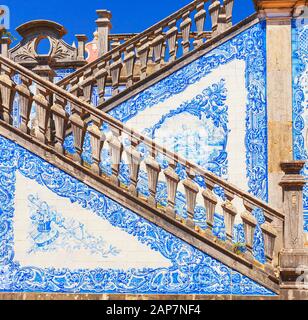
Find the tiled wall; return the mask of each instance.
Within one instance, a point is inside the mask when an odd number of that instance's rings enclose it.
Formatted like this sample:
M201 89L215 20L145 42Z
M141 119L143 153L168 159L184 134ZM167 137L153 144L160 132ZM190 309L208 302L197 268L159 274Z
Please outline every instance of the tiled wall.
M260 22L207 54L113 109L110 114L183 156L227 179L242 189L248 190L262 199L267 200L267 129L266 106L266 84L265 27Z
M292 56L293 78L293 152L294 160L308 160L308 81L308 18L307 14L292 21ZM306 184L304 188L304 228L307 233L308 231L308 184ZM307 163L303 172L303 173L308 181L308 165Z
M0 292L49 292L82 293L197 294L272 295L270 291L198 250L101 194L9 140L0 135Z
M0 263L0 291L120 293L149 293L172 294L183 293L262 295L272 295L269 291L214 259L199 251L64 173L10 141L0 137ZM256 24L248 30L112 110L110 114L182 155L263 199L267 200L267 149L265 28L263 24ZM254 212L258 222L254 244L254 252L257 259L264 262L263 241L259 226L265 221L262 212ZM137 188L141 194L148 194L142 169ZM185 204L180 193L177 197L176 208L178 214L185 214ZM163 203L166 199L166 186L159 183L157 201ZM104 149L102 168L106 174L110 171L108 150ZM84 160L91 163L91 148L87 137L85 143ZM123 163L121 169L121 178L124 185L130 174ZM204 213L196 209L196 223L205 223ZM72 136L66 140L66 150L74 153L73 140ZM217 214L217 236L223 236L224 230ZM96 89L92 101L97 102ZM16 117L18 121L18 107L16 102ZM216 193L223 197L217 188Z

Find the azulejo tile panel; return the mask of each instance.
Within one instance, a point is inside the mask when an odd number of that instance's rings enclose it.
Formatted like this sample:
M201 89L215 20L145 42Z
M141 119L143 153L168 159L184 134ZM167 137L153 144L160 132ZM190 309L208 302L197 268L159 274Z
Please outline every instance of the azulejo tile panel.
M270 291L250 279L227 267L215 259L203 253L94 190L11 141L1 136L0 138L0 291L11 292L45 292L90 293L189 294L230 294L253 295L274 295ZM86 268L82 266L83 259L76 259L71 254L69 261L63 261L63 268L56 258L62 252L68 255L81 250L92 258L93 266ZM127 253L127 260L122 259L123 267L116 266L118 257L131 247L124 247L114 239L119 236L129 238L131 243L135 243L136 249ZM141 252L154 255L157 266L150 267L143 264ZM93 227L99 222L106 225L103 229ZM117 232L113 239L108 233L108 228L112 229L112 233ZM135 261L141 264L132 266L124 262ZM129 260L132 254L134 259ZM50 253L54 258L50 259Z
M301 17L292 21L292 57L293 79L293 156L295 160L308 160L307 145L308 147L308 135L307 137L308 129L308 21L307 17ZM304 188L304 230L308 233L308 184L306 184ZM308 181L308 164L306 164L302 173Z
M264 200L267 200L267 127L266 104L266 70L265 27L264 23L258 23L242 33L200 58L111 110L110 114L116 118L142 131L150 137L164 143L168 148L178 152L224 178L242 176L235 184L242 183L242 187ZM210 151L208 159L204 158L203 153L194 152L199 149L193 147L201 144ZM179 122L181 134L174 131L174 126ZM189 137L189 143L185 143L189 150L183 146L183 141L187 140L186 133ZM237 172L238 168L246 167L246 172ZM237 144L235 149L235 140Z

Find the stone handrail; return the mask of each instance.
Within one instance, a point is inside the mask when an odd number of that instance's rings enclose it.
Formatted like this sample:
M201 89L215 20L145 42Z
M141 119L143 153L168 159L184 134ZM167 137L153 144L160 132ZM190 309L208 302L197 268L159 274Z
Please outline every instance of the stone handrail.
M89 103L91 100L91 93L94 86L98 86L99 104L103 103L107 85L112 87L112 95L119 93L120 77L124 70L126 81L126 88L131 87L135 83L143 79L148 75L156 71L160 70L161 67L173 62L197 47L201 46L206 39L215 37L223 32L232 26L232 12L234 0L213 0L208 9L211 18L212 28L210 33L204 31L205 20L207 15L206 5L210 0L195 0L158 23L139 34L129 39L123 43L115 46L108 52L101 57L85 66L58 82L58 85L77 96L83 96ZM111 78L111 84L106 82Z
M122 34L111 34L108 36L108 40L110 45L110 48L113 49L118 46L130 40L140 34L136 33L124 33ZM198 34L199 33L195 31L191 31L189 37L190 39L195 40L196 40L201 37L201 38L206 40L211 38L212 34L210 31L203 31L202 35ZM182 39L183 37L182 33L178 31L177 38L178 39ZM149 41L152 41L154 38L154 34L153 36L148 38ZM161 34L165 37L166 37L166 33L164 32ZM151 57L151 55L149 52L149 57Z
M1 96L0 119L13 127L13 99L18 99L20 121L17 128L26 134L30 135L63 156L74 160L77 164L88 168L95 174L106 178L117 187L126 189L130 195L146 201L150 206L160 210L171 217L182 221L189 228L213 236L214 213L221 211L224 218L227 239L226 246L233 246L233 233L235 220L239 219L243 222L246 244L247 255L253 259L253 244L254 232L257 222L253 212L257 208L262 210L266 221L261 227L263 233L267 263L272 269L273 259L276 261L281 245L281 236L278 231L283 229L284 215L266 203L226 181L205 170L199 166L168 150L115 119L61 88L8 59L0 56L0 90ZM72 128L73 144L75 151L73 155L69 154L65 148L66 128L69 124ZM186 217L179 217L176 208L176 198L179 192L182 193L185 203ZM146 182L148 193L146 197L139 192L138 183L141 172L145 172L148 178ZM166 200L164 205L157 201L157 185L162 182L166 188ZM207 216L202 219L206 228L200 228L195 222L197 206L203 210ZM127 163L129 184L125 185L121 181L121 168L122 162ZM30 125L30 114L33 103L35 104L38 126L33 130ZM87 136L91 146L91 161L85 160L83 154L86 148L84 143ZM102 166L108 160L111 168L109 174L103 173ZM92 121L88 124L81 119L84 113L90 114ZM223 195L218 198L215 194L218 187ZM20 81L13 82L17 75ZM163 156L164 162L159 161ZM71 110L66 110L69 105Z

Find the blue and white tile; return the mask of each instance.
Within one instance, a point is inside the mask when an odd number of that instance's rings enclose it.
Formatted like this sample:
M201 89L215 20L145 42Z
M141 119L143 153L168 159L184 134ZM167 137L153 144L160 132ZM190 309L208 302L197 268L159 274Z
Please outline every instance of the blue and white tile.
M150 268L169 267L171 262L157 252L152 250L145 245L139 242L132 236L110 224L107 220L100 217L92 211L84 209L77 204L71 203L69 199L60 197L47 188L17 172L16 177L16 194L15 209L17 213L14 217L15 258L23 265L32 265L45 268L49 267L78 269L83 268L97 268L97 267L126 269L131 268Z
M110 111L111 115L161 142L166 143L168 148L175 148L176 143L172 143L172 138L176 138L175 133L182 130L184 134L190 130L190 138L195 143L199 140L199 144L204 146L204 152L197 155L191 147L188 154L183 147L184 155L193 161L229 180L240 187L251 192L262 199L267 201L267 133L266 100L266 72L265 23L258 23L212 51L121 104ZM208 136L203 132L212 127L209 120L218 121L205 114L207 122L203 121L201 111L204 101L203 93L217 85L224 80L225 97L217 97L213 89L211 99L215 110L215 99L224 104L223 112L219 118L224 119L227 125L224 135L226 143L224 152L221 157L216 157L221 161L213 166L214 161L205 164L204 155L211 147L211 143L204 143ZM179 112L185 104L190 106L190 111ZM157 137L153 136L153 128L159 128ZM189 146L193 145L189 139ZM211 155L216 155L212 150Z
M292 21L292 57L293 79L293 156L295 160L308 160L308 19L306 19L301 17ZM304 217L304 230L308 233L308 183L304 188L304 197L303 201ZM303 173L303 174L308 181L308 164L306 164Z
M232 277L236 276L236 282L240 288L246 288L242 295L273 295L273 293L259 284L224 265L217 260L191 246L86 185L49 164L13 142L0 135L0 291L13 292L38 292L160 294L240 294L234 291ZM93 243L108 247L112 245L115 249L113 259L107 264L109 257L103 258L97 253L97 247ZM122 251L130 252L121 259L122 264L117 263ZM82 252L79 259L75 259L74 252ZM151 257L155 258L155 265L149 266ZM89 253L84 250L90 245L93 252ZM60 260L64 251L69 258ZM130 265L124 260L135 257L129 261ZM55 238L61 239L55 243ZM85 257L91 261L84 261Z

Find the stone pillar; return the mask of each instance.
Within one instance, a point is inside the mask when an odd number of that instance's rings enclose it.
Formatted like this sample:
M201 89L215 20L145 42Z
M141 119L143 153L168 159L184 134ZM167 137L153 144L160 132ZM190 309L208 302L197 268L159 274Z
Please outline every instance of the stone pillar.
M5 57L9 57L9 47L11 43L11 39L7 37L3 37L1 40L1 55L3 55Z
M85 60L85 44L87 40L87 36L82 34L83 35L79 34L75 36L76 37L78 41L77 54L77 60Z
M96 12L98 16L98 18L96 21L97 26L98 30L98 57L102 56L104 54L109 51L109 40L108 38L112 27L111 23L111 19L112 15L110 11L104 10L97 10Z
M54 71L50 66L51 62L51 58L48 56L38 56L37 58L36 56L37 63L36 67L32 70L33 72L42 77L42 78L51 82L53 82L55 75L56 75ZM53 120L51 115L49 115L50 119L48 123L48 129L46 134L47 142L50 143L53 141L53 135L54 127ZM53 100L53 95L48 95L47 98L51 107ZM33 120L34 130L37 130L36 126L38 125L37 118ZM38 91L38 88L36 88L36 91Z
M279 183L283 175L280 165L280 161L293 161L292 144L292 62L291 39L291 21L294 3L297 1L289 1L265 0L254 0L257 11L261 20L265 20L266 24L266 45L267 67L267 104L268 126L268 183L269 201L270 205L278 208L282 208L282 201Z
M288 250L289 249L304 249L304 242L303 205L303 188L305 184L305 179L300 173L304 166L305 161L293 161L291 162L287 162L281 163L281 168L285 174L281 180L280 185L283 191L283 210L285 217L284 231L283 240L283 248Z
M285 174L280 183L283 193L283 212L285 216L283 235L283 248L279 256L279 264L281 283L281 296L285 299L308 299L308 278L306 274L308 271L308 249L305 249L304 245L303 210L303 188L305 184L305 179L300 173L305 163L304 161L293 161L281 163L281 168Z

